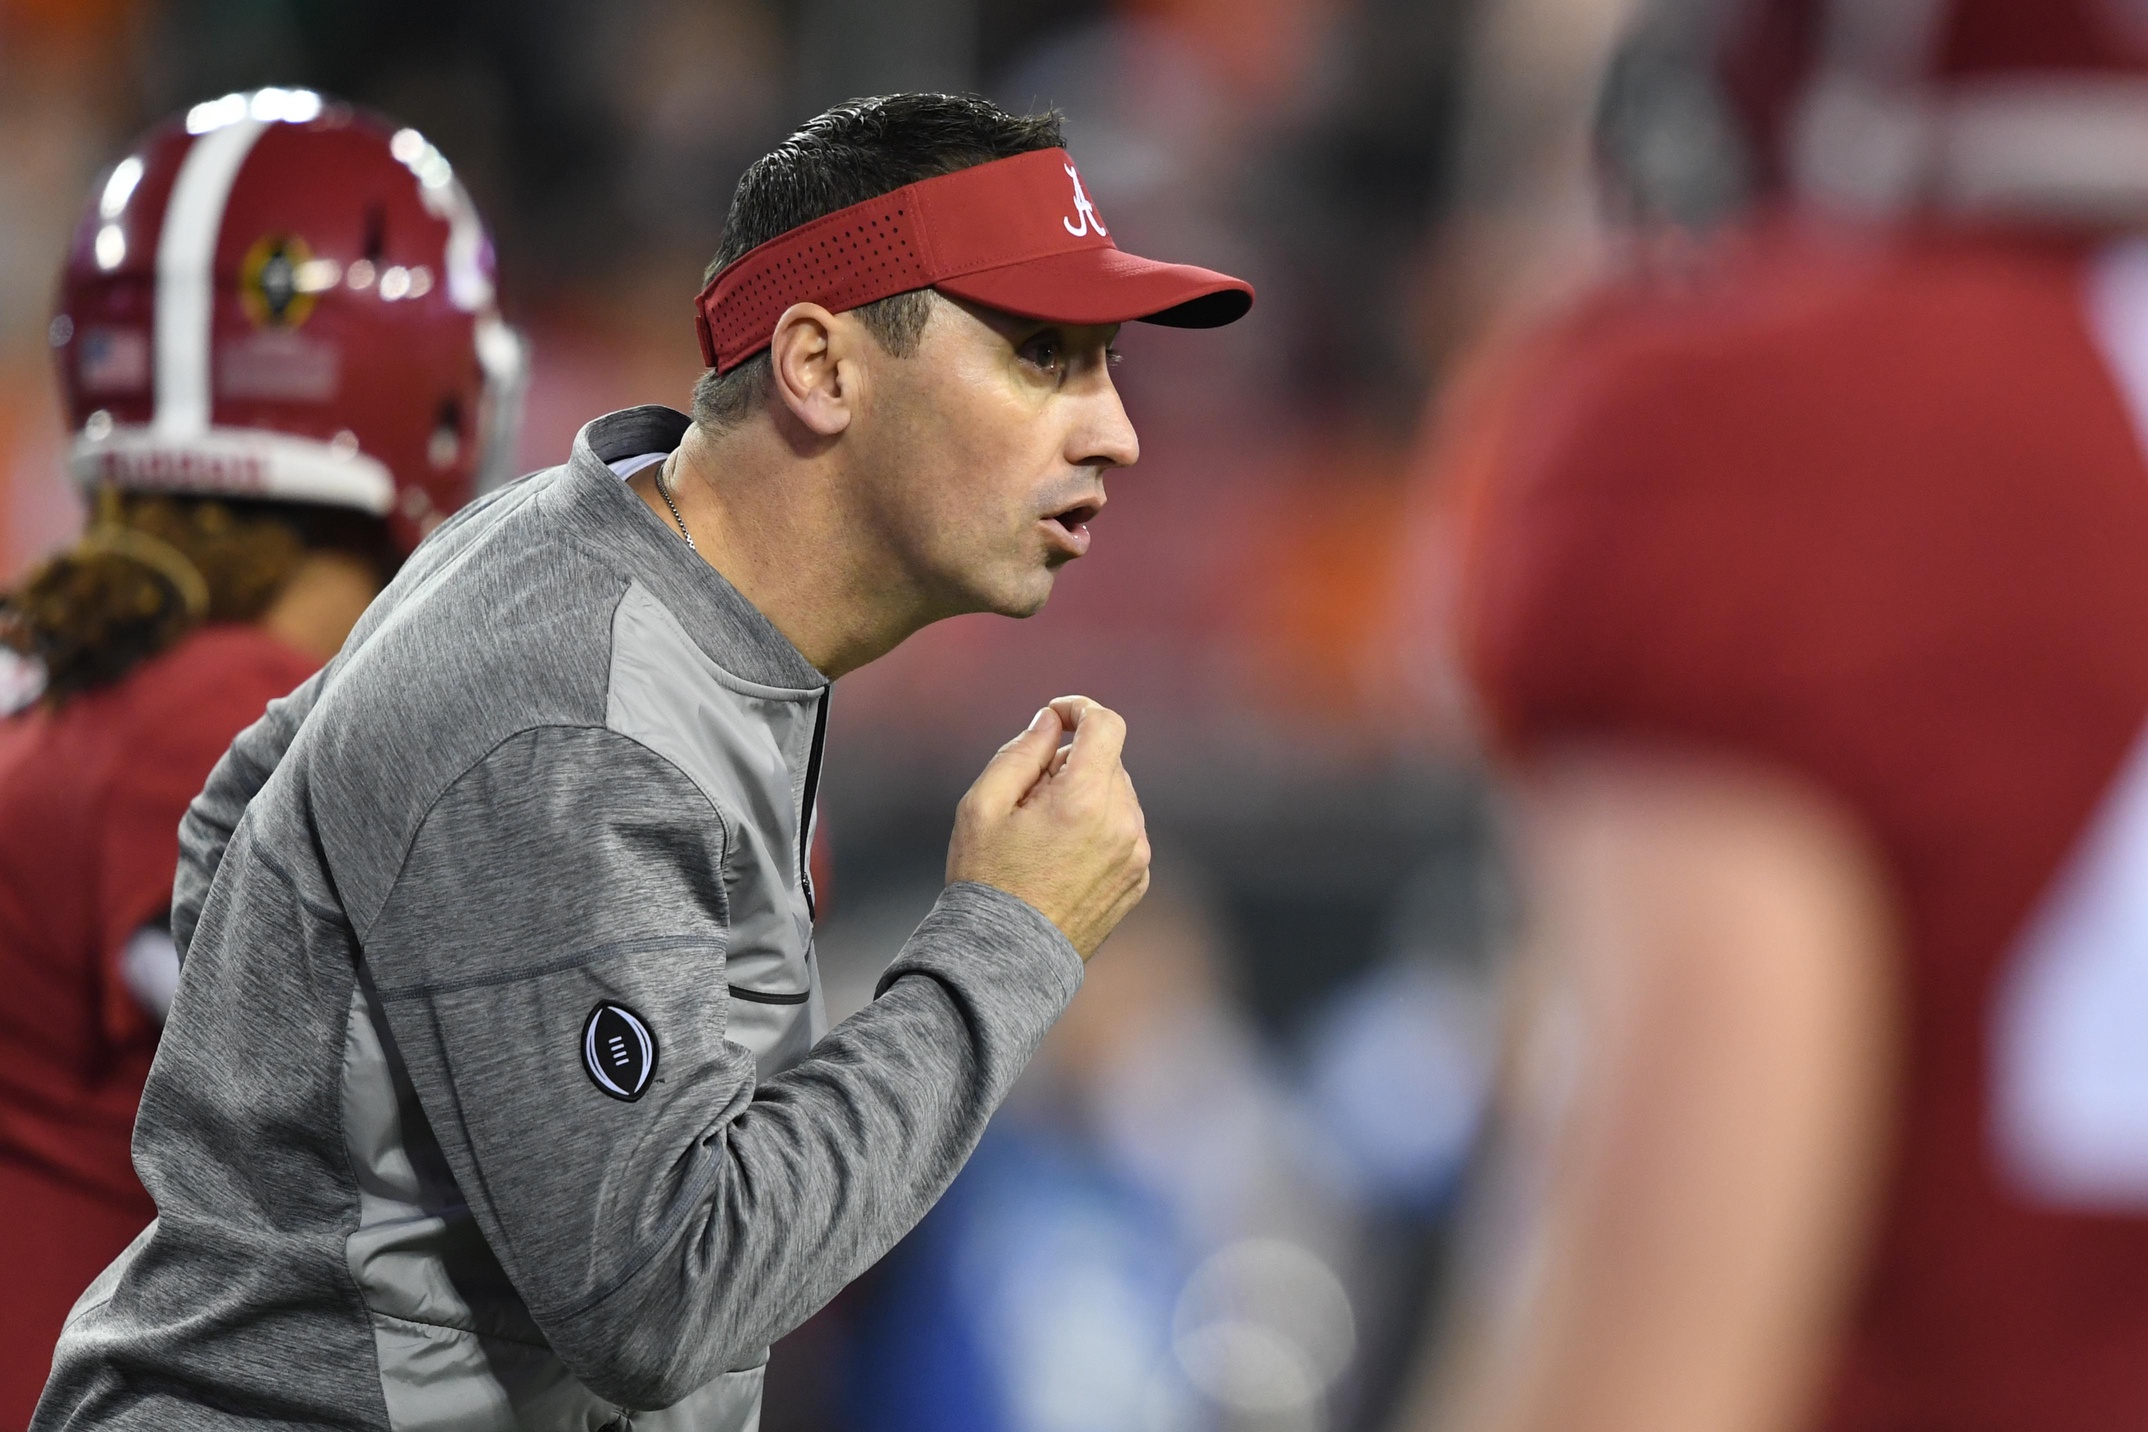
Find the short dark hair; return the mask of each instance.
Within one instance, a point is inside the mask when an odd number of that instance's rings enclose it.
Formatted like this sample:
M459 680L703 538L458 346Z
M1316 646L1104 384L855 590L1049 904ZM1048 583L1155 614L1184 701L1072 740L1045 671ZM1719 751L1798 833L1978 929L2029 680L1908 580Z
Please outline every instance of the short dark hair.
M813 220L921 180L1037 150L1063 146L1063 118L1056 111L1016 116L979 97L928 93L903 93L844 101L813 119L746 170L734 192L719 247L703 278L705 282L754 247ZM717 432L740 423L764 393L771 372L766 351L724 374L708 369L694 388L693 417ZM897 357L913 353L931 310L930 290L912 290L852 310L878 342Z

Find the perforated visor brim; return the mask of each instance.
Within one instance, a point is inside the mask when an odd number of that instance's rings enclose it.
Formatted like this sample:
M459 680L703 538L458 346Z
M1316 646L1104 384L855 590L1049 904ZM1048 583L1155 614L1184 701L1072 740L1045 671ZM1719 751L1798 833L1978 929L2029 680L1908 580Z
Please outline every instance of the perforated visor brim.
M1232 323L1249 311L1255 298L1251 284L1215 271L1145 259L1111 247L1053 254L1002 267L942 279L934 285L941 292L1021 317L1070 324L1108 324L1142 321L1183 328L1210 328Z

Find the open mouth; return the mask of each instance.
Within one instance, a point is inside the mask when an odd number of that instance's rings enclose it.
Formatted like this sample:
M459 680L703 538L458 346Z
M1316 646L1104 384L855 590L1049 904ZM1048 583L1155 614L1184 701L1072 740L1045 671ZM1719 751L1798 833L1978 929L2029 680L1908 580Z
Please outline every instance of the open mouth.
M1045 526L1075 555L1080 555L1086 551L1090 541L1089 523L1100 511L1101 503L1084 501L1045 515L1042 519Z

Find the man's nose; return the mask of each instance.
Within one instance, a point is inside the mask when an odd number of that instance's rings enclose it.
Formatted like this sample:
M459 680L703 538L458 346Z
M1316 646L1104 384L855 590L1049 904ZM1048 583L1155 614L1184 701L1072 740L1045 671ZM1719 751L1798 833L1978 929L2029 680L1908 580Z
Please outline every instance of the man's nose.
M1138 462L1140 454L1138 435L1113 384L1107 379L1096 393L1083 403L1083 419L1074 431L1070 464L1079 467L1128 467Z

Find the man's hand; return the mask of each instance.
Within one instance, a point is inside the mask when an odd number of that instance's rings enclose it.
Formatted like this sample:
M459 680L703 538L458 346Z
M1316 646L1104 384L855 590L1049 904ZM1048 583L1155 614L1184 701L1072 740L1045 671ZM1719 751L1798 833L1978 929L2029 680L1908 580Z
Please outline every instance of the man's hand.
M947 882L972 881L994 886L1033 905L1060 929L1086 961L1147 891L1150 850L1139 800L1121 761L1126 725L1116 713L1083 696L1061 697L1039 712L1026 731L1002 747L959 803L947 866ZM1073 741L1062 749L1059 737L1070 730Z

